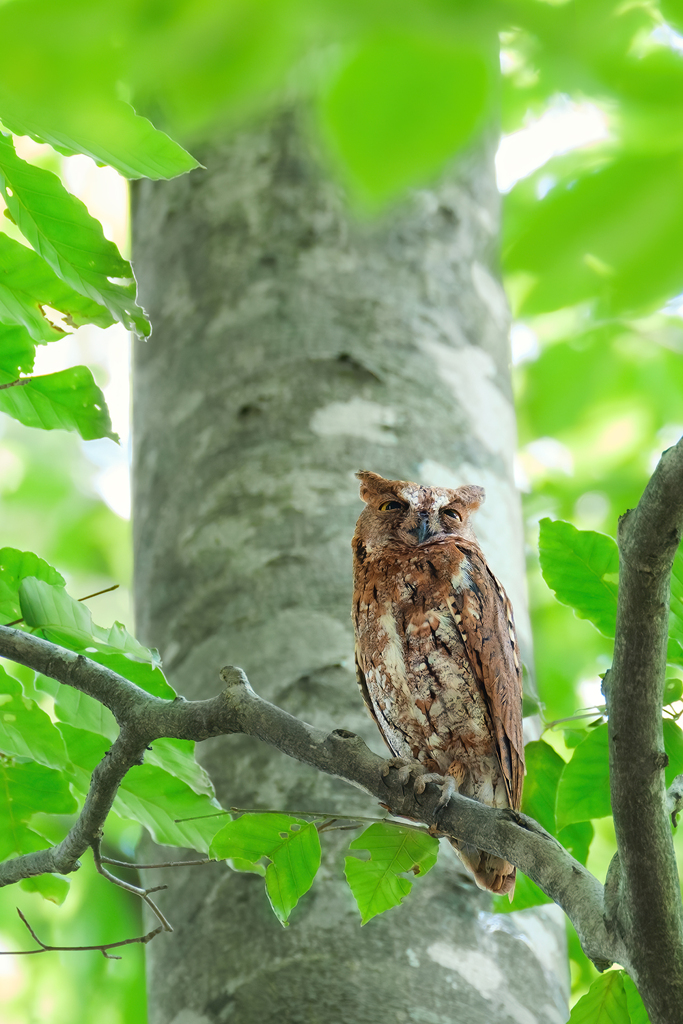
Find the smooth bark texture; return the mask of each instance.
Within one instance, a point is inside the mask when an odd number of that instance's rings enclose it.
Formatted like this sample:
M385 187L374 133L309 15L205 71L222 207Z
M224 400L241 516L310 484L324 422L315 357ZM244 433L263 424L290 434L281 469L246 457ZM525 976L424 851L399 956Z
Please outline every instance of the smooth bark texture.
M514 427L508 372L507 309L495 268L498 205L490 147L470 157L438 188L423 191L378 223L359 225L348 216L338 189L319 171L291 114L283 114L202 156L207 169L169 183L142 182L135 188L134 255L142 302L153 320L154 335L136 349L134 395L136 605L138 636L159 647L173 684L189 698L210 695L222 664L241 664L262 696L328 732L342 724L383 750L358 694L352 671L350 540L360 507L355 469L454 487L469 481L486 486L488 501L474 526L494 570L513 599L523 643L527 637L519 505L511 480ZM176 933L158 940L149 957L151 1021L322 1022L552 1022L566 1019L563 934L545 909L532 922L492 918L488 903L446 855L405 905L362 928L342 875L341 845L330 842L320 881L284 931L272 916L257 877L228 872L194 875L190 884L167 872ZM376 804L339 781L293 763L246 737L210 741L202 757L225 804L289 808L330 807L342 812L376 813Z

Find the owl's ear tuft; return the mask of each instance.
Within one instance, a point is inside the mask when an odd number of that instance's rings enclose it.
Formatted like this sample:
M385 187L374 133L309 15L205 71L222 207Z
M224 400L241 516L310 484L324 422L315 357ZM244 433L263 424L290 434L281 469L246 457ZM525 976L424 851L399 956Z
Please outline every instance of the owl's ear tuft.
M358 471L355 476L361 481L360 498L365 502L369 501L372 496L380 493L384 493L387 489L388 481L376 473L369 471Z
M479 508L485 501L485 491L483 487L476 485L467 485L458 489L456 493L459 501L464 505L468 512L472 512Z

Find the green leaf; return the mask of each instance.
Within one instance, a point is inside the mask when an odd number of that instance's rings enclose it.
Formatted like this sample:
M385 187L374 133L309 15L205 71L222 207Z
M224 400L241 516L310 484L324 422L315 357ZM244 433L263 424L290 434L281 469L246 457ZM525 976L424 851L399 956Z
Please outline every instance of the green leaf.
M60 772L34 762L14 763L8 758L0 756L0 859L4 859L13 854L22 854L49 847L49 842L26 824L35 813L42 812L53 814L71 814L77 810L77 804L70 791L67 779Z
M557 837L564 847L585 867L591 843L594 837L594 829L589 821L574 823L558 831Z
M683 695L683 680L675 677L666 679L663 701L663 705L667 706L680 700Z
M383 823L374 823L350 844L350 849L368 850L371 856L370 860L360 860L354 857L346 857L345 874L360 911L363 925L377 915L401 903L413 887L411 881L401 876L406 873L422 876L433 867L437 860L438 842L435 838L412 829L403 831L395 826Z
M153 765L145 765L132 768L123 781L114 804L114 809L120 816L132 819L145 826L156 843L193 849L207 855L213 838L221 826L222 818L215 813L221 809L217 800L196 793L180 779Z
M38 556L32 552L25 552L9 547L0 548L0 619L3 625L22 617L19 595L19 586L25 577L35 577L53 586L64 586L65 581L59 572Z
M361 197L372 206L398 195L405 187L434 175L445 161L469 142L488 110L494 77L486 55L474 42L437 35L410 34L387 30L367 36L341 65L322 99L321 116L326 135Z
M137 114L130 105L110 96L98 96L90 105L88 110L58 108L36 100L36 107L30 110L27 104L9 102L7 92L0 90L0 100L3 124L15 135L27 135L39 142L46 142L65 155L83 153L101 165L106 163L128 179L147 178L154 180L173 178L201 166L197 160L164 132L155 128L149 120Z
M74 366L65 370L42 376L20 378L13 386L0 386L0 409L25 425L48 430L61 429L78 432L84 440L106 437L118 442L118 435L113 432L110 417L102 391L96 384L90 370L84 366Z
M575 1004L570 1015L569 1024L631 1024L624 986L623 977L624 971L612 970L604 973L592 984L588 992Z
M578 617L588 619L605 637L614 637L618 586L604 577L618 573L618 549L615 541L606 535L592 531L580 531L569 523L545 518L540 521L539 550L541 570L546 583L555 593L560 602L573 608Z
M86 605L73 599L63 587L51 586L37 579L27 578L21 582L19 592L22 614L27 625L41 633L45 638L68 649L87 654L91 659L110 668L158 696L173 698L175 693L166 682L160 667L158 652L143 646L117 622L109 630L93 623L91 614Z
M559 827L606 816L611 814L609 783L608 726L604 724L587 731L586 739L576 747L571 761L565 766L558 786L556 815ZM664 746L669 762L665 772L665 782L668 787L677 775L683 773L683 732L674 721L665 717L663 724Z
M147 828L155 842L167 845L190 848L206 854L213 836L221 828L222 818L213 815L220 807L216 800L197 794L182 780L151 764L133 766L123 779L113 806L114 811L121 817L139 822ZM59 725L72 761L82 771L75 780L82 793L87 791L90 775L110 747L110 743L101 736L64 723ZM178 821L185 818L197 820Z
M562 828L573 823L607 816L611 814L609 783L608 738L608 725L604 724L587 732L586 738L575 748L572 758L564 768L558 785L556 814L558 826Z
M566 763L555 750L543 741L532 741L525 746L525 759L527 772L523 788L522 811L534 819L551 834L556 835L555 809L558 784Z
M641 997L633 981L627 973L623 972L623 982L626 995L626 1000L628 1012L630 1019L630 1024L650 1024L649 1017L645 1008Z
M20 682L9 675L0 666L0 750L6 755L21 758L28 758L48 767L57 769L64 768L69 762L61 735L48 716L35 701L26 697Z
M97 700L75 689L44 676L38 676L36 683L37 688L51 695L55 701L54 710L57 720L101 736L112 742L118 737L119 729L112 712Z
M683 549L679 547L674 558L671 577L670 613L669 618L669 641L667 653L667 660L672 663L683 667Z
M665 783L667 787L671 785L676 776L683 773L683 731L673 720L665 717L663 723L664 745L668 760L668 764L665 770Z
M54 341L64 336L65 332L49 322L43 311L44 305L63 313L76 327L90 322L101 327L108 327L115 321L105 308L80 294L59 278L42 258L34 251L0 232L0 322L9 325L22 325L34 340L41 343Z
M7 383L19 378L21 374L29 374L33 370L35 358L35 344L23 326L0 324L0 383Z
M49 0L28 0L22 4L0 6L0 35L4 44L2 77L0 81L0 109L4 126L16 135L25 135L49 143L62 152L86 154L99 163L109 164L128 177L168 178L189 171L198 164L187 152L133 110L117 93L128 77L124 57L130 44L131 16L130 6L72 1L54 6ZM67 64L62 58L69 53Z
M23 879L19 883L20 887L26 892L37 892L45 899L59 906L63 904L70 890L70 882L68 878L48 873Z
M112 317L134 333L148 335L150 326L143 312L135 303L136 288L130 264L121 257L115 245L104 237L100 223L90 216L84 204L66 191L59 178L47 170L31 165L16 155L11 138L0 134L0 190L15 223L36 251L49 265L56 274L76 291L108 309ZM114 278L124 279L126 283L113 283Z
M215 837L211 845L211 856L242 860L253 864L263 857L268 857L270 861L266 869L266 889L273 911L280 922L286 927L289 916L301 897L309 890L320 866L321 854L319 835L313 823L283 814L245 814L225 825Z
M264 879L266 875L266 867L258 863L254 863L242 858L234 857L227 860L231 869L240 872L259 874Z
M662 305L671 296L683 292L683 254L679 242L683 228L683 169L679 152L663 155L621 156L591 173L570 173L530 210L523 228L505 245L504 260L507 273L524 273L529 283L518 313L522 316L552 311L590 300L598 302L598 309L613 316L636 311L651 311ZM553 164L543 168L543 174L553 173Z
M214 787L208 774L196 760L195 755L195 743L187 740L168 738L161 738L154 741L151 747L145 754L145 762L157 766L182 781L196 793L211 797L215 795Z

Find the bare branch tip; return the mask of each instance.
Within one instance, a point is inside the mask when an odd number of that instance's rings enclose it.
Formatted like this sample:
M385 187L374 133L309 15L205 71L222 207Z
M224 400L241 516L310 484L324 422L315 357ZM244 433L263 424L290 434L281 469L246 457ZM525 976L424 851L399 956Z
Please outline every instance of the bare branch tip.
M251 688L247 676L241 668L234 666L226 666L220 670L220 677L227 689L241 686L247 688Z

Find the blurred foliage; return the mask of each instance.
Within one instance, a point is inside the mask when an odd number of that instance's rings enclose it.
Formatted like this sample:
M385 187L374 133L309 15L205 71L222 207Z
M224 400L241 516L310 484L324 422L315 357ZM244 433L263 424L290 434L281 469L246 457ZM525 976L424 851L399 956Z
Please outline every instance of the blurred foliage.
M38 954L32 957L0 957L0 1002L3 1024L143 1024L147 1021L143 947L138 944L125 947L120 960L107 960L98 952ZM95 872L91 856L86 856L80 871L71 876L69 900L62 906L10 886L0 890L0 949L35 949L36 945L15 911L18 905L42 942L52 945L85 945L119 941L145 932L138 899L116 887ZM108 841L102 851L112 857L132 857L137 835L136 829L113 818L108 826ZM136 875L129 873L128 880L139 885ZM90 912L95 905L98 913Z
M563 807L575 804L577 777L604 800L585 815L605 812L600 676L610 664L609 619L615 584L610 542L539 524L548 518L614 537L618 515L636 504L660 452L683 432L683 324L678 314L683 290L683 39L683 4L678 0L565 0L325 0L166 0L123 0L114 6L101 0L7 0L1 6L0 120L6 129L113 166L128 177L172 177L197 165L190 151L276 102L301 103L356 211L367 213L400 201L407 187L427 183L497 115L507 133L519 130L529 116L541 116L559 95L598 107L608 128L606 140L555 157L518 183L505 198L502 264L519 337L525 337L514 374L528 537L530 597L544 735L531 746L524 807L602 877L615 846L610 817L568 819ZM148 330L132 300L129 268L54 178L56 159L24 164L0 135L0 176L8 217L0 248L0 408L24 423L74 429L84 437L112 436L101 393L90 379L14 385L32 371L36 344L55 343L72 323L121 321ZM94 474L75 435L27 431L3 416L0 455L1 546L35 551L64 573L75 597L128 578L128 526L99 500L92 485ZM47 956L18 962L19 977L36 972L3 1019L78 1020L73 1007L89 1005L88 992L98 987L98 1020L141 1020L140 951L133 946L119 966L90 954L68 958L69 975ZM44 938L78 927L139 932L132 910L100 878L80 872L58 923L42 922ZM629 980L614 972L599 979L568 930L575 991L585 995L571 1019L592 1020L598 1003L620 1021L642 1022L642 1010ZM678 564L673 586L667 745L679 751L683 567ZM73 762L89 763L94 735L106 735L106 724L89 711L89 732L74 725L79 710L63 700L55 707ZM49 688L36 687L30 673L11 668L36 706L50 708ZM545 898L520 877L513 911ZM108 622L121 608L102 597L95 617ZM192 789L187 761L166 750L185 783ZM542 579L536 549L541 528L544 570L562 605ZM77 911L96 897L101 911L93 921ZM86 237L95 240L97 267L88 267ZM44 814L34 831L55 839ZM591 585L576 581L588 566ZM294 896L280 902L285 918ZM81 795L80 775L71 788Z

